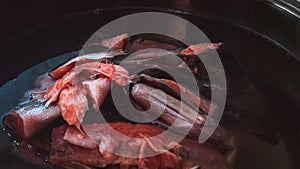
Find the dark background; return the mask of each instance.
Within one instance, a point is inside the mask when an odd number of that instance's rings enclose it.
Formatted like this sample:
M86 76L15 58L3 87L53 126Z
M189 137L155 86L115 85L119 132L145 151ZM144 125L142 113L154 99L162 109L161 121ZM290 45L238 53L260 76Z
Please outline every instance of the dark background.
M260 0L177 0L106 0L51 0L8 0L0 2L0 19L1 23L0 32L0 43L36 25L61 17L74 13L100 8L123 7L141 6L148 7L168 8L188 11L192 11L207 15L219 17L236 22L236 23L245 25L263 32L275 38L277 37L278 41L282 40L278 36L285 34L284 41L282 43L295 52L299 54L296 48L295 38L299 36L299 27L295 24L299 24L290 13L299 14L299 9L300 3L295 0L286 0L287 4L282 1ZM288 12L277 7L273 4L279 4L284 8L288 8ZM287 39L291 41L291 43L286 43ZM271 33L269 28L273 28Z
M80 32L87 25L74 25L76 28L71 33L63 27L56 28L47 23L57 21L54 25L65 25L60 22L68 22L68 27L73 26L69 21L72 20L70 16L86 11L97 11L97 9L110 8L138 7L166 9L170 9L196 13L202 16L207 16L239 26L256 33L261 37L267 39L270 45L262 46L264 44L253 44L257 42L252 35L246 38L239 37L239 33L230 32L228 36L234 36L227 41L240 43L238 44L233 44L232 49L248 49L241 53L243 63L247 68L258 80L272 83L285 94L283 98L278 98L278 103L282 109L282 113L288 117L278 116L281 122L275 125L282 126L286 123L288 129L292 130L291 135L294 143L289 146L299 154L299 142L295 138L295 133L299 134L299 112L294 103L289 105L286 97L298 98L298 104L300 99L300 92L299 88L300 80L299 72L300 50L299 46L300 36L300 21L299 3L294 0L210 0L97 0L8 0L0 2L0 56L2 60L0 62L0 86L18 76L17 75L31 67L48 59L68 51L69 46L74 47L75 41L84 41L87 36L84 37ZM69 41L62 37L57 41L57 36L65 33ZM280 47L280 52L270 52L275 46ZM268 97L277 99L275 94ZM252 48L246 46L252 42ZM259 46L253 50L253 46ZM73 35L75 38L68 38ZM226 29L217 27L216 29ZM1 98L3 103L5 98Z

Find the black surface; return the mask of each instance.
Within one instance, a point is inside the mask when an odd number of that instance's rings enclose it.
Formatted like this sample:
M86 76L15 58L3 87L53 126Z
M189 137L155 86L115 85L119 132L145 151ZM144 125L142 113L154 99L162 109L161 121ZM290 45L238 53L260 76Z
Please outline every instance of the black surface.
M263 1L237 1L219 2L190 0L190 6L178 1L139 1L109 1L109 2L70 0L62 2L57 0L49 1L18 1L1 2L0 18L3 24L0 29L0 48L2 61L0 63L0 85L4 84L29 68L50 58L76 50L80 49L89 36L107 22L123 15L140 11L159 11L175 13L190 20L205 32L212 41L222 41L231 52L247 75L256 83L260 84L267 95L257 100L271 100L270 107L278 111L269 113L274 113L275 122L271 122L272 126L278 126L280 133L284 150L268 147L273 152L286 153L285 157L291 162L271 161L265 161L265 163L249 164L254 161L248 158L257 158L268 159L266 149L260 149L249 142L249 147L253 146L251 153L239 157L238 166L245 169L254 166L258 168L275 168L283 164L288 164L287 168L300 168L298 159L300 147L300 128L299 124L300 116L299 112L300 98L299 27L299 19L285 11L279 10L270 3ZM24 167L24 163L9 154L7 138L1 132L1 152L0 163L5 164L6 168L17 168ZM17 102L16 98L22 94L12 87L10 91L2 87L1 108L3 114ZM253 115L264 113L262 109L257 108ZM21 79L18 87L22 86L25 79ZM188 14L177 9L194 12ZM269 154L270 158L274 160L273 154ZM36 168L30 165L26 168ZM143 6L142 8L131 6ZM9 99L15 100L12 103ZM177 10L168 10L172 8ZM82 12L91 9L91 11Z

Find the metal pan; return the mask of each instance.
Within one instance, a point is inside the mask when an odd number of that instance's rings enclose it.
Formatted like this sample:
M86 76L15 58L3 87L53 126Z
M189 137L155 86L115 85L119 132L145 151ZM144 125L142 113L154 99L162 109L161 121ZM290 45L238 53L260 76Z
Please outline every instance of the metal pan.
M1 101L0 110L2 116L15 105L24 92L32 87L32 83L35 77L50 70L69 58L74 57L79 53L75 52L80 49L89 36L107 22L127 14L144 11L155 11L171 13L187 19L197 26L213 41L223 42L227 50L221 55L226 73L230 79L228 91L227 109L233 108L237 119L237 127L233 129L238 137L239 150L235 168L252 169L252 168L295 169L300 167L298 159L300 147L299 127L300 113L299 85L300 63L298 58L291 52L271 39L255 31L237 24L212 17L176 10L152 8L127 7L125 8L109 8L93 10L67 16L35 27L0 45L1 55L7 58L7 62L1 62L1 66L10 65L10 67L5 67L6 71L11 73L1 79L2 86L0 90ZM5 134L1 131L0 159L1 169L34 168L38 167L17 157L13 152L11 144Z

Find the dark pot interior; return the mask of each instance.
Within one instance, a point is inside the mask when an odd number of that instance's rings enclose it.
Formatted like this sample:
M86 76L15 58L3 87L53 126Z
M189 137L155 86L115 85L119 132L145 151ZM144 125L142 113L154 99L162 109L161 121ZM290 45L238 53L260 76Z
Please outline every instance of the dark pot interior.
M1 100L0 111L2 116L17 103L17 98L22 97L22 92L31 87L31 79L24 76L16 76L22 72L37 64L42 63L40 68L31 69L31 74L38 75L56 66L57 61L52 64L44 61L58 56L67 57L76 56L71 52L79 50L87 39L104 24L119 17L136 12L151 11L165 12L177 15L189 20L201 29L209 38L213 42L223 42L226 47L225 55L232 58L221 59L224 63L226 74L233 79L228 94L228 106L234 106L240 117L238 121L238 129L234 128L239 140L239 152L235 167L246 169L254 168L295 169L300 167L299 163L300 135L299 131L300 109L300 71L299 44L299 27L295 23L296 32L281 32L286 35L276 35L278 27L273 29L259 24L255 17L261 16L261 10L251 16L252 27L235 19L229 20L230 15L222 17L218 16L222 11L209 16L209 12L194 12L194 8L187 11L179 10L177 5L173 10L163 3L159 8L157 4L152 7L131 7L115 4L108 7L73 14L38 25L5 41L0 45L1 55L7 59L1 62L1 86L0 90ZM0 161L2 168L25 168L37 168L19 159L10 153L10 145L6 135L1 132ZM251 2L252 7L262 8L267 11L266 16L271 18L276 24L283 21L271 17L273 8L269 8L258 3ZM285 19L300 23L298 18L293 18L282 11L279 11ZM8 81L17 77L16 81Z

